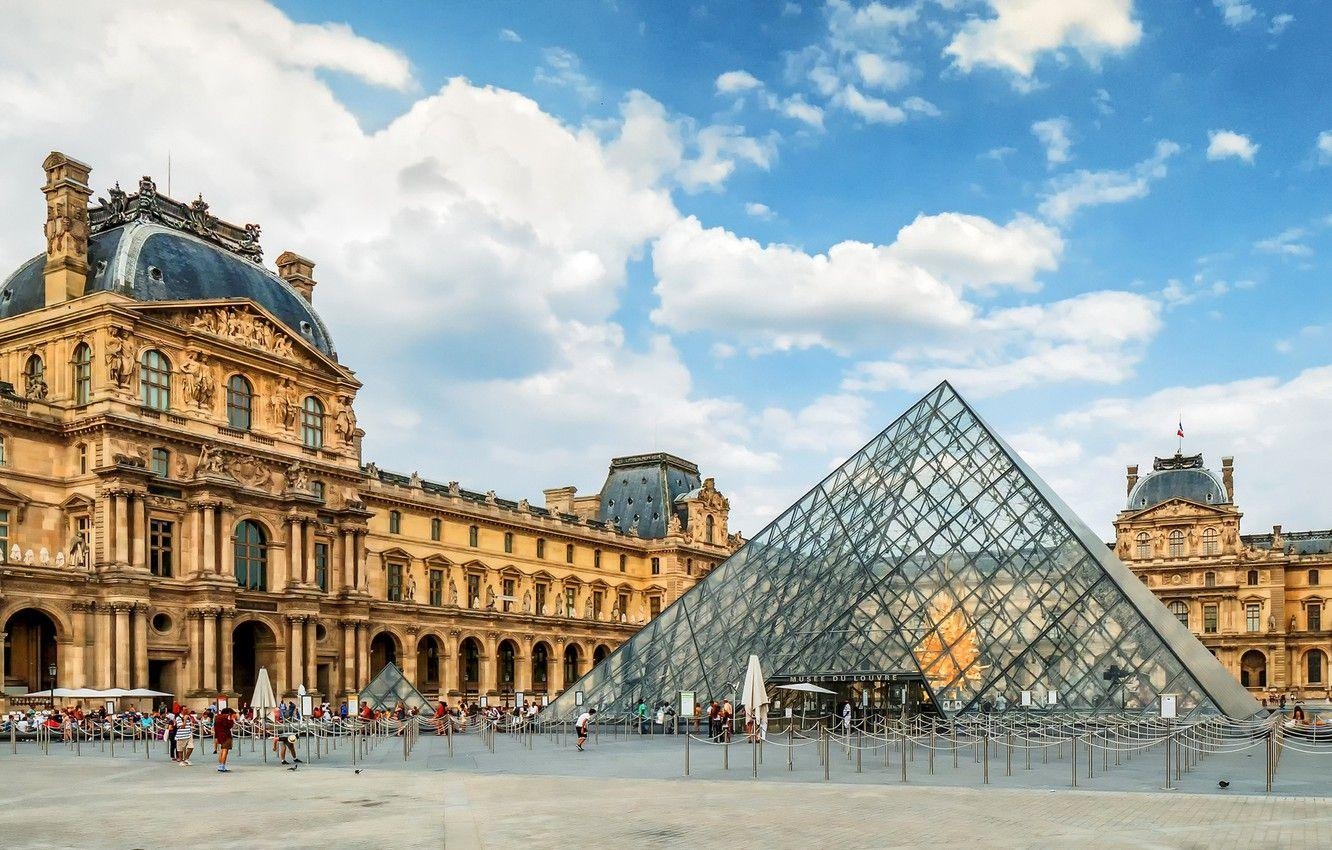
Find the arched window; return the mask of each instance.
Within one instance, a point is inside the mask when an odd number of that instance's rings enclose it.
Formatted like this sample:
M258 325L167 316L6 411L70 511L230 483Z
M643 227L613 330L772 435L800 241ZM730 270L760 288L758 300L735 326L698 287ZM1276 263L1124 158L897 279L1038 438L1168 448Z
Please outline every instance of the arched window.
M1202 537L1203 545L1203 554L1208 555L1214 555L1220 552L1218 531L1214 528L1208 528L1204 530Z
M705 541L710 544L714 542L714 519L712 515L707 515L705 521Z
M151 450L151 469L154 475L165 478L169 476L170 458L170 453L167 449L158 447Z
M234 564L238 587L253 590L266 590L267 556L267 545L266 536L261 526L251 520L244 520L236 526L234 542Z
M91 394L92 366L92 350L86 343L81 343L75 348L72 359L74 399L75 405L84 405L89 403Z
M39 355L34 354L27 359L24 368L24 393L26 397L38 399L45 399L49 390L44 376L45 372L44 362Z
M156 410L168 410L170 406L171 378L171 365L169 359L157 349L149 349L141 355L139 375L141 404L145 407Z
M1140 532L1136 537L1136 558L1141 559L1147 559L1151 557L1151 546L1149 534L1145 532Z
M1252 569L1247 571L1246 582L1248 586L1257 586L1259 583L1259 574L1257 570Z
M324 408L321 402L313 396L307 396L304 402L302 410L302 437L303 445L309 448L323 448L323 426Z
M1306 658L1307 673L1306 680L1306 684L1321 684L1324 680L1324 671L1326 663L1326 656L1321 650L1315 649L1307 653Z
M1177 529L1169 532L1168 538L1169 552L1170 557L1182 557L1184 554L1184 533Z
M1179 622L1187 628L1189 624L1188 610L1187 603L1177 600L1170 603L1169 609Z
M533 647L532 656L532 680L537 690L545 691L544 685L547 681L548 677L549 651L545 643L538 643Z
M477 525L469 526L469 547L477 547L479 544L479 529Z
M575 644L570 644L565 648L563 668L565 686L569 688L579 677L579 647Z
M227 386L227 409L228 423L231 428L244 431L250 430L252 422L253 396L253 389L251 384L243 375L237 374L229 378Z

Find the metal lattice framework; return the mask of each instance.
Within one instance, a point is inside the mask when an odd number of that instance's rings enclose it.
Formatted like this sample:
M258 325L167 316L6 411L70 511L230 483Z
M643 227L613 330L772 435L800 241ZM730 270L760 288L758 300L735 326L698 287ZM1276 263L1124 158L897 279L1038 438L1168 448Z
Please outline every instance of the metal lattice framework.
M935 705L948 715L976 710L1000 698L1014 705L1025 690L1042 706L1053 691L1060 709L1092 712L1153 711L1160 693L1176 693L1181 716L1217 713L1246 718L1259 710L1258 704L946 382L937 387L554 702L548 712L558 717L575 713L574 693L583 691L584 703L616 711L637 701L671 699L678 689L720 699L742 675L750 652L778 675L889 673L921 677Z
M360 692L359 697L362 702L368 702L375 710L393 710L400 704L408 708L430 709L430 701L417 690L394 663L388 662L368 685Z

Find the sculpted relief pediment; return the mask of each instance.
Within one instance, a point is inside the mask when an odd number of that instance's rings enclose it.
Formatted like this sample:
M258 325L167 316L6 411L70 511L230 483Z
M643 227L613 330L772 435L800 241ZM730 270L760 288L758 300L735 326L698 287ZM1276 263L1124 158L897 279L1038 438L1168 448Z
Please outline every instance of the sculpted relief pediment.
M175 306L155 309L149 305L143 310L183 330L210 336L307 367L320 358L308 344L285 325L262 310L248 303L215 303L182 308Z

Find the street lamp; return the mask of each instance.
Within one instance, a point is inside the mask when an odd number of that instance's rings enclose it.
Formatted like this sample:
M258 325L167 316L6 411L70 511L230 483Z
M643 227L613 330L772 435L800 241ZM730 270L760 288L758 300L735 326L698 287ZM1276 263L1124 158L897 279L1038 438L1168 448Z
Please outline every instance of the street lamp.
M48 676L51 681L51 707L54 712L55 708L54 697L54 691L56 687L56 678L58 670L56 663L50 663L47 668Z

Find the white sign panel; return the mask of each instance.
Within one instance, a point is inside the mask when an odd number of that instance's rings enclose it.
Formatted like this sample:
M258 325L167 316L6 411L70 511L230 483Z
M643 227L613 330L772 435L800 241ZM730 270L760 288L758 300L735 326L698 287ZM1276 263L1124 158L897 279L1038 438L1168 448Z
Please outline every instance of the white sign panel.
M1161 716L1164 719L1174 719L1177 715L1177 694L1160 694Z

